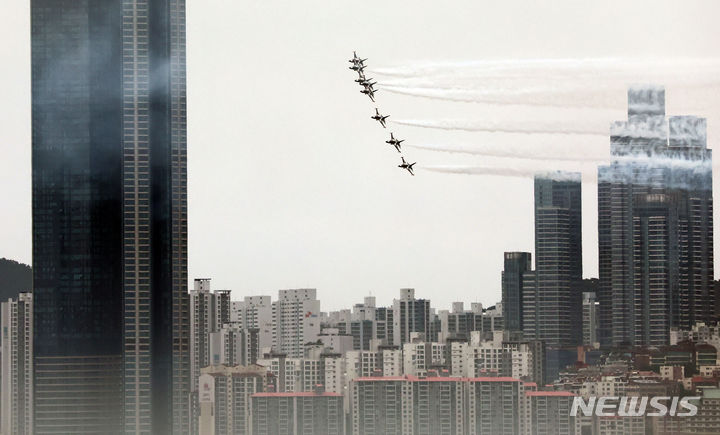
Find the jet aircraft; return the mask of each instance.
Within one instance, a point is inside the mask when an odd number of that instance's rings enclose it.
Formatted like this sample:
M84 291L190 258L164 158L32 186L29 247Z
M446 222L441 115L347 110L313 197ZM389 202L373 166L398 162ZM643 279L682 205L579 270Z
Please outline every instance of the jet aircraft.
M413 167L416 163L416 162L410 164L405 161L403 156L402 158L401 156L402 162L402 164L397 166L400 168L408 170L409 173L413 176L414 176Z
M353 58L348 61L354 64L352 65L363 65L364 67L364 62L369 59L366 58L364 59L359 58L354 50L353 54Z
M389 117L389 115L384 115L384 116L380 114L379 113L378 109L376 107L376 114L372 116L371 115L371 119L378 121L383 127L383 128L387 128L386 127L385 119Z
M398 152L401 152L401 143L405 141L403 140L399 140L395 138L394 137L392 132L391 131L390 140L389 140L385 142L395 147Z

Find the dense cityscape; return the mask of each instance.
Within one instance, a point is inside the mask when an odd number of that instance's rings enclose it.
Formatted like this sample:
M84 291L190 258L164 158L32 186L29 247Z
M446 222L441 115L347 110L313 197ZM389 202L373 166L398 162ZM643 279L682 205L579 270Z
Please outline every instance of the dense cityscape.
M667 116L662 84L629 87L627 118L610 125L610 163L597 167L599 278L583 279L582 174L564 171L538 172L534 178L534 200L534 252L503 252L501 298L492 306L460 301L447 308L431 306L432 295L419 294L412 288L399 288L391 306L378 306L375 297L358 295L356 305L337 311L323 311L315 288L282 289L275 295L247 295L212 287L212 278L188 279L187 142L184 1L124 1L118 7L38 2L32 4L32 287L3 302L0 309L0 434L214 434L277 435L682 434L720 434L720 283L713 278L712 155L707 146L706 119L693 116Z

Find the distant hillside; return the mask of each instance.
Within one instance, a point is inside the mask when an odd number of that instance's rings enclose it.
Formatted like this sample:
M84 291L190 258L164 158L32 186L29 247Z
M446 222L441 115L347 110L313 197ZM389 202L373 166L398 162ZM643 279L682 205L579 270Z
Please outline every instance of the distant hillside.
M32 290L32 270L30 266L8 259L0 258L0 301L5 301L11 297L16 297L18 293Z

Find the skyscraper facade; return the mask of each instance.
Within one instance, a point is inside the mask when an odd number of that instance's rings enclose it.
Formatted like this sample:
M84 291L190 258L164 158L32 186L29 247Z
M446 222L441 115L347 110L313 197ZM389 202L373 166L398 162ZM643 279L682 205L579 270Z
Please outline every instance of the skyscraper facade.
M532 266L531 259L531 253L527 252L504 252L504 269L502 273L502 304L504 321L506 329L519 331L523 330L523 306L522 302L523 290L523 274L531 270Z
M66 2L35 0L31 2L32 26L32 152L34 315L35 325L35 433L187 433L188 426L189 350L189 322L187 284L186 113L185 62L185 9L184 0L110 0Z
M529 339L542 340L551 346L574 346L581 340L581 296L580 285L582 278L582 238L581 189L580 174L575 173L558 172L535 176L535 270L524 274L523 279L523 329Z
M611 163L598 169L599 297L600 305L600 341L607 345L668 345L670 327L690 328L696 321L709 321L713 315L715 299L713 281L712 173L711 152L706 145L706 119L686 116L665 117L665 90L657 87L641 87L628 90L628 120L615 122L611 127Z

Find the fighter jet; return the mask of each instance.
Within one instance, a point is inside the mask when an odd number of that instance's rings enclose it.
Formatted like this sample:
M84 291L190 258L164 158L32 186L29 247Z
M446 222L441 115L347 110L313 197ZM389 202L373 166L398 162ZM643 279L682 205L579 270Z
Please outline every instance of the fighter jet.
M391 131L390 140L389 140L385 142L395 147L398 152L401 152L401 143L405 141L403 140L399 140L394 138L393 134Z
M370 87L365 87L364 89L360 91L362 93L366 95L374 102L375 102L374 97L376 91Z
M414 176L413 170L413 166L417 163L415 162L410 164L405 161L403 156L402 158L401 156L402 162L402 164L397 166L400 168L408 170L409 173L413 176Z
M372 116L371 115L371 119L376 120L384 127L382 128L386 128L385 119L389 117L389 115L385 115L385 116L379 114L379 112L377 108L376 109L376 114Z
M359 73L364 73L364 70L365 66L361 64L355 64L351 66L348 68Z
M364 87L367 85L371 85L370 86L377 84L374 82L372 82L372 78L367 79L364 75L362 75L357 79L356 78L355 82Z
M348 61L352 63L355 65L364 65L364 61L368 60L366 59L368 58L362 59L357 56L355 50L353 53L353 58Z
M364 88L373 90L374 91L376 90L372 87L378 83L376 82L372 82L372 79L366 79L368 80L364 80L361 84Z

